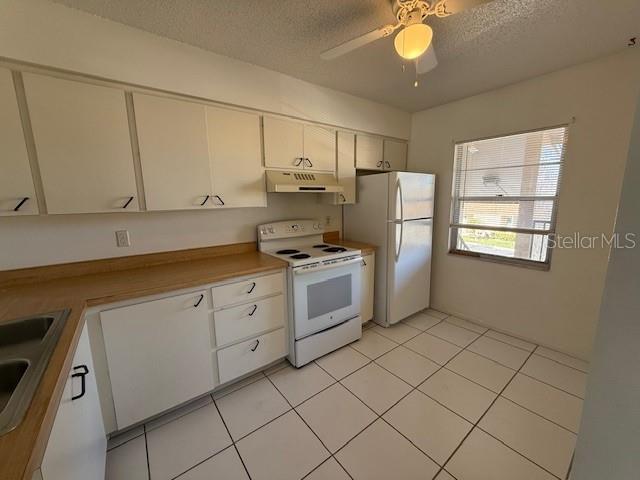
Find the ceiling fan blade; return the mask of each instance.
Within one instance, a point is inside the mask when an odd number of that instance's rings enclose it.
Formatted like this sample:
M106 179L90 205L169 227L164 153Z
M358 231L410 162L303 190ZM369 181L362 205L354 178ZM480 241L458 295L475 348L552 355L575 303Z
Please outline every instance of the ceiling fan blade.
M331 60L350 52L360 47L391 34L397 27L391 25L387 25L346 42L338 46L324 52L319 56L324 60Z
M418 75L424 74L435 68L437 66L438 62L433 45L433 42L428 48L424 54L419 57L416 61L416 70Z
M441 0L436 4L435 9L436 16L440 17L444 17L458 13L462 11L474 8L483 4L491 2L493 0Z

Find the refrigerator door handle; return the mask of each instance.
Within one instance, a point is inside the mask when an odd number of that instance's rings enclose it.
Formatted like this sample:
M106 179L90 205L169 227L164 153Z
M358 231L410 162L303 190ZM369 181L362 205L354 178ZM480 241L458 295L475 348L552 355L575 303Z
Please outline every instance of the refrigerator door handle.
M402 221L398 222L394 222L395 225L400 225L400 237L398 246L396 251L395 258L395 263L397 263L400 257L403 241L404 223L405 222Z
M396 191L395 193L396 197L396 201L398 201L398 194L399 196L400 213L400 217L399 221L402 222L404 221L404 203L402 187L400 178L399 177L396 181ZM395 216L396 212L394 212L394 221L397 222L398 220Z

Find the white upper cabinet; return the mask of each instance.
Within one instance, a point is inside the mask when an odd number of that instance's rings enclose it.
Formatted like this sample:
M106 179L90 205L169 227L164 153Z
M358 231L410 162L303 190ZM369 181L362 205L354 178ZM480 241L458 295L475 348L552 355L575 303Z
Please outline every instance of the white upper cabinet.
M336 168L336 131L330 129L318 126L308 125L303 125L303 146L304 168L308 170L333 172Z
M118 89L33 74L25 73L23 79L48 214L128 211L139 210L132 152L124 92Z
M358 134L356 138L356 168L360 169L379 170L384 170L383 157L383 142L382 138L362 134Z
M385 139L384 142L384 151L383 155L384 163L385 170L402 171L406 170L407 164L407 144L408 143Z
M319 126L306 124L272 117L264 117L264 143L265 165L268 168L299 169L314 171L335 171L336 157L336 134L335 130Z
M0 197L0 216L14 215L38 214L38 209L30 166L11 72L5 68L0 68Z
M203 208L216 208L211 198L212 192L207 134L206 113L206 106L202 104L150 95L134 93L133 96L136 124L147 210L169 210Z
M260 117L255 114L206 106L206 114L211 172L213 188L212 192L213 202L217 205L225 207L267 207L266 191L260 138Z
M287 169L298 168L303 169L304 146L304 131L303 124L272 117L264 117L263 121L264 131L264 145L265 167L270 168L282 168Z
M337 132L337 176L339 184L345 188L343 192L334 194L335 204L353 204L356 200L356 185L355 154L355 134L346 132Z

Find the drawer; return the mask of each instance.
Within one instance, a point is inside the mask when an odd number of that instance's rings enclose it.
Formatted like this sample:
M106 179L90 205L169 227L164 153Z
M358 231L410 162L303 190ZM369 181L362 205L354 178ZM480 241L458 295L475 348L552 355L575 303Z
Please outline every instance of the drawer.
M213 303L214 308L218 308L239 303L249 302L253 299L284 292L283 291L284 285L284 279L282 271L274 274L248 279L243 281L220 286L212 288Z
M285 333L285 328L280 329L241 343L221 349L217 351L220 383L225 383L286 356L287 352Z
M217 346L222 346L244 338L254 336L264 331L284 326L286 317L284 295L280 295L249 303L214 312L215 335Z

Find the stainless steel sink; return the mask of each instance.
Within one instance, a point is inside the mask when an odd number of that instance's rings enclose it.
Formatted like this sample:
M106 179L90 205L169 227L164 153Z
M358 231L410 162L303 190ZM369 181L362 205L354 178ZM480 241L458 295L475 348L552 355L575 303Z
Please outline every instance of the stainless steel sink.
M0 436L12 430L19 424L31 402L32 398L46 368L69 314L69 309L46 314L28 317L0 323Z

